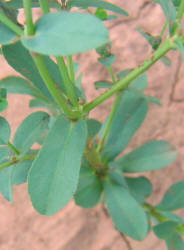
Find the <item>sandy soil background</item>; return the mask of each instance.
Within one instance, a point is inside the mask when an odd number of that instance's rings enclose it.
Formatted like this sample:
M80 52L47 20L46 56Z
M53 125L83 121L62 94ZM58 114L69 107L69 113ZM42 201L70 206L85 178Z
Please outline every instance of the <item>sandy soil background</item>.
M0 196L0 249L3 250L114 250L165 250L164 242L158 240L151 234L142 242L136 242L127 238L123 238L118 232L114 230L111 220L106 216L100 205L93 209L89 209L85 210L74 205L73 200L63 209L55 215L51 217L42 216L33 210L26 189L26 185L21 185L14 189L14 201L11 205ZM183 128L184 122L184 69L181 58L178 52L171 52L167 55L172 59L172 66L169 68L165 67L161 62L157 62L152 68L148 70L149 86L146 92L160 99L162 103L162 107L158 107L154 105L150 105L150 110L144 124L132 139L129 149L139 145L151 139L165 139L170 141L176 148L179 153L177 160L170 167L149 174L154 188L154 192L151 198L153 204L157 202L171 183L184 179L184 161L183 157L184 149L184 132ZM145 41L135 30L136 27L141 27L155 35L158 35L164 22L164 17L159 6L150 1L140 0L113 0L120 6L126 9L130 14L129 18L120 17L119 19L106 23L109 29L110 39L113 43L113 52L116 56L116 60L112 67L116 73L122 69L133 68L141 63L151 50L149 46ZM107 71L97 63L97 56L95 52L90 52L76 56L76 60L82 63L80 69L83 73L83 84L89 101L99 94L93 87L93 82L102 79L109 79ZM3 114L8 120L12 127L12 135L23 118L31 112L28 107L29 98L27 97L9 95L9 108ZM103 122L112 102L112 98L91 112L91 116ZM0 55L0 78L15 74ZM179 213L184 216L184 210Z

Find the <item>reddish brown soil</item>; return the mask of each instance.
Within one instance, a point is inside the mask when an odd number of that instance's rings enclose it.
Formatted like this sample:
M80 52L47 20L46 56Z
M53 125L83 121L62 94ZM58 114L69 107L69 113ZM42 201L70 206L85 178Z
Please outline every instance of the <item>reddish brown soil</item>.
M121 250L127 250L131 249L136 250L165 250L164 242L158 240L151 234L141 243L132 240L122 238L118 232L114 230L113 225L100 206L96 208L85 210L74 205L73 200L63 209L55 215L51 217L47 217L39 215L33 209L26 190L26 185L22 185L14 189L14 203L9 203L0 196L0 250ZM184 120L184 70L181 58L178 52L171 52L167 55L172 59L172 66L169 68L163 66L161 62L156 63L148 72L149 84L147 93L160 99L162 103L162 107L158 107L154 105L150 105L150 111L143 125L133 138L129 146L130 149L142 143L151 139L167 139L175 146L179 153L177 160L170 166L166 169L153 172L148 175L153 183L154 188L154 192L151 198L153 204L157 202L170 184L184 178L183 156L184 148L184 132L183 128ZM110 33L110 38L113 43L113 51L116 56L116 60L113 66L115 72L128 68L133 68L140 64L150 52L150 48L145 41L135 30L136 27L140 27L155 35L159 34L164 18L159 6L144 0L133 0L127 1L113 0L118 4L126 9L131 15L128 19L120 17L118 20L107 23ZM93 87L93 82L97 80L109 78L107 71L96 62L97 55L93 52L88 52L75 58L82 63L80 69L83 73L83 85L87 94L88 100L90 100L99 94ZM28 97L17 96L9 95L9 109L3 113L12 126L12 134L14 133L17 126L30 111L28 107ZM91 112L91 116L103 121L110 107L112 99ZM0 55L0 78L10 75L15 74ZM179 213L184 215L184 210ZM128 245L127 240L131 246Z

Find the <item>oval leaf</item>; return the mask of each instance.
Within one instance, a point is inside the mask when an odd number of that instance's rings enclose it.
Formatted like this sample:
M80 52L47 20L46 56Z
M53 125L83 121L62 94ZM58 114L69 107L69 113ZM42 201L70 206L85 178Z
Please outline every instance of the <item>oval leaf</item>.
M78 13L77 12L73 13L63 11L56 13L50 13L42 17L36 24L36 34L31 37L26 37L22 38L22 42L24 46L28 49L42 54L55 56L62 55L69 55L82 52L87 51L91 49L96 48L106 42L108 38L108 34L106 28L99 19L93 16L88 14Z
M174 221L166 221L153 227L153 230L155 234L158 238L165 239L171 238L176 231L176 226L177 228L178 223Z
M145 213L136 201L130 194L127 189L122 186L117 184L109 179L104 180L104 188L105 200L107 207L109 213L113 221L116 228L116 229L134 239L140 241L144 239L147 233L148 229L148 225L147 218Z
M57 119L50 131L40 151L31 168L28 178L28 191L34 207L40 214L51 215L55 213L67 204L67 203L72 197L77 187L78 180L82 156L86 141L87 131L86 124L82 119L75 122L66 119L65 115L60 115Z
M156 208L161 210L170 211L182 208L184 208L184 181L181 181L174 184L168 189L164 195L163 199L162 200L156 207Z
M89 208L95 206L99 201L102 191L102 185L95 174L94 171L91 167L85 166L81 168L79 181L78 185L77 190L74 196L75 202L78 205L85 208Z
M124 148L126 147L129 142L129 141L138 128L139 128L143 121L146 115L148 109L148 105L146 100L135 93L128 91L124 91L121 95L118 101L117 107L112 120L109 132L104 148L103 153L103 157L107 160L109 161L114 159L117 155L121 153Z
M43 112L35 112L25 118L16 131L16 132L13 139L13 143L16 148L21 152L21 155L27 152L33 144L39 137L42 133L48 126L49 120L49 116L47 113Z
M6 26L2 23L0 21L0 34L4 34L0 36L0 44L2 45L10 43L16 36L17 35Z
M1 117L0 118L0 145L7 145L9 140L10 134L10 128L9 124L5 118Z
M177 153L174 149L171 144L166 141L160 140L156 141L151 141L147 143L146 143L142 146L137 148L131 152L127 154L113 163L113 165L121 168L123 172L132 173L144 172L149 171L155 170L166 167L167 166L173 162L177 155Z

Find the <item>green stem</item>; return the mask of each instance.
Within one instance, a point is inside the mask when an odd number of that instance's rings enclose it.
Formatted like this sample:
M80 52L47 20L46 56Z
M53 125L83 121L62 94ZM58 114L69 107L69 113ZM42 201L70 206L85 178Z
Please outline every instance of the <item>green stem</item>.
M144 203L142 206L144 210L145 209L149 211L152 217L153 217L160 223L162 223L169 220L167 217L159 213L160 212L156 210L153 206L148 203ZM178 223L178 227L177 225L176 230L180 233L184 234L183 231L184 233L184 224L182 224Z
M36 156L37 155L24 155L22 158L18 159L19 158L13 159L11 160L2 164L0 164L0 170L1 170L17 163L18 163L29 160L34 160Z
M39 0L40 6L43 14L45 14L49 13L50 9L49 11L49 5L48 0Z
M4 24L19 36L23 36L24 33L22 29L17 25L13 22L5 15L0 11L0 22L2 22Z
M67 68L64 61L63 57L59 56L56 57L56 58L59 69L64 82L65 88L69 99L72 105L76 107L78 106L78 101L76 96L74 90L72 83L69 77Z
M12 151L16 153L16 155L19 155L20 153L15 147L12 143L8 142L8 146L12 149Z
M26 21L26 35L33 35L35 31L33 22L32 17L32 11L31 4L31 0L23 0L24 9L25 13Z
M68 57L67 55L68 69L70 78L72 82L73 84L75 80L74 68L73 65L72 57L70 54Z
M122 90L133 80L148 69L157 61L171 49L175 48L174 42L172 40L168 39L166 39L162 45L155 51L152 57L146 60L145 61L143 64L132 71L125 77L117 82L117 83L105 92L99 96L89 103L85 105L84 106L83 111L87 113L106 100L111 96L116 93L120 90Z
M166 29L168 25L168 24L167 20L164 24L160 33L160 36L162 39L162 35L163 36Z
M102 134L101 138L97 147L97 152L100 152L103 147L105 139L109 131L110 127L114 114L116 110L117 105L120 97L120 95L119 93L116 97L114 102L110 113L108 117L108 119Z
M111 77L113 83L117 82L116 81L115 76L112 70L111 66L107 66L107 68Z
M184 1L182 0L181 1L180 6L179 7L177 16L177 20L181 21L182 17L183 17L184 9Z
M73 119L78 118L79 114L77 114L70 109L60 95L51 77L50 76L45 64L41 56L37 54L33 53L32 52L32 57L37 68L42 78L51 94L55 100L56 102L59 106L69 118Z

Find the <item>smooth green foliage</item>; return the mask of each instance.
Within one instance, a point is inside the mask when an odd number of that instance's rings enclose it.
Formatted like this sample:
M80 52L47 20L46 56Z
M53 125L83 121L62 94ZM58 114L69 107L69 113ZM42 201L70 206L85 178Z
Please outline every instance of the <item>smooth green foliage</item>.
M14 185L18 185L26 182L27 180L28 173L32 164L32 161L24 161L13 165L12 168L12 184Z
M108 178L107 177L104 181L104 190L105 200L107 207L107 209L112 219L116 229L134 239L140 241L144 239L147 233L148 229L148 224L147 220L146 215L142 209L138 204L136 201L126 188L125 188L121 185L119 185L112 181Z
M20 9L23 8L23 1L21 0L15 0L7 2L7 6L9 6L16 9ZM49 0L49 6L53 8L59 8L60 6L57 2L56 0ZM32 7L40 7L39 2L38 0L31 0L32 4Z
M28 49L42 54L49 55L59 56L60 55L69 55L86 51L97 47L106 42L108 38L108 34L106 29L99 19L91 15L74 12L74 13L64 12L50 13L45 15L38 20L36 24L36 34L32 37L26 37L22 38L22 42L24 46Z
M164 195L162 200L161 201L156 207L158 209L167 211L171 211L176 210L182 208L184 208L184 181L181 181L174 184L168 189Z
M173 221L166 221L153 227L153 230L155 234L158 238L164 239L168 239L171 238L176 231L176 228L178 223Z
M87 122L88 135L92 138L94 138L96 136L99 131L101 127L101 123L94 119L88 119Z
M103 152L103 157L108 160L112 160L126 147L129 142L129 141L138 128L139 128L143 121L146 115L148 107L146 100L135 93L128 91L122 93L119 99L117 107L111 123L110 129L106 141Z
M152 192L152 185L148 179L143 176L141 176L136 178L126 177L125 180L126 181L131 194L132 194L137 201L139 203L143 203L147 197L149 197Z
M4 34L0 36L0 44L2 45L10 43L14 38L15 40L16 34L7 27L2 23L0 21L0 34Z
M50 94L43 81L31 57L28 51L24 48L20 42L17 42L17 43L5 46L3 46L3 54L9 65L12 67L26 78L33 84L35 88L39 89L42 94L51 101L53 101L53 99ZM44 55L43 59L48 69L48 70L57 86L61 88L64 92L64 87L60 75L59 71L56 65L49 57L45 56Z
M75 7L81 7L86 8L91 7L100 8L112 11L113 12L127 16L128 16L128 13L122 9L115 5L111 3L105 1L97 0L69 0L68 5L68 6Z
M21 152L21 155L25 154L39 137L42 133L48 126L49 120L49 116L47 113L39 111L40 112L37 112L33 113L25 118L16 131L13 139L13 143L16 148Z
M10 166L9 168L1 170L0 171L0 192L6 200L11 201L12 201L12 186L11 177L12 171Z
M137 148L131 152L125 155L112 164L114 164L119 168L121 168L123 172L128 173L134 173L150 171L155 170L166 167L167 166L171 163L173 162L177 155L177 153L170 143L166 141L160 140L156 141L151 141Z
M176 15L176 10L173 4L172 0L151 0L159 4L161 5L159 6L161 6L167 21L169 22L167 23L173 23L175 21Z
M34 161L28 177L28 191L34 207L40 214L51 215L55 213L64 206L65 206L72 197L77 187L82 156L84 148L86 142L87 130L85 122L79 119L78 121L74 122L67 119L64 115L60 115L50 130L48 135L37 157Z
M30 82L22 78L18 77L11 76L0 80L0 87L4 88L6 89L8 93L15 94L21 94L28 95L36 97L40 97L40 91L33 86Z
M1 117L0 118L0 145L7 145L9 140L10 134L10 128L9 124L5 118Z
M1 146L0 149L0 163L4 163L4 162L8 161L9 157L9 148L6 146Z
M168 250L183 250L184 248L184 242L179 234L175 233L170 239L166 240L166 244L168 248Z
M77 190L74 196L75 202L78 205L85 208L89 208L95 206L99 201L102 191L102 183L100 182L95 174L94 170L90 167L86 166L81 167L81 168L79 180Z
M112 181L119 185L121 185L128 189L128 186L124 176L123 176L122 172L118 169L111 169L113 170L108 170L108 175L111 177Z

